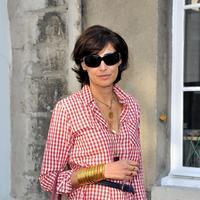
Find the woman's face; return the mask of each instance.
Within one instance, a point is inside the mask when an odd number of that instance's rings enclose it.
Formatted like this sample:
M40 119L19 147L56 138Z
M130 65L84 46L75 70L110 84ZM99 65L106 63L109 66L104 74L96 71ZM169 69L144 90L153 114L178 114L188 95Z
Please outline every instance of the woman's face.
M117 78L119 65L121 64L121 58L120 61L117 63L113 65L109 66L105 64L103 60L101 62L99 66L95 68L92 68L86 65L85 62L82 62L82 64L83 70L87 71L89 78L91 88L92 87L111 87L116 79ZM116 51L110 43L108 43L97 55L101 56L99 57L103 57L107 54L113 53L116 52Z

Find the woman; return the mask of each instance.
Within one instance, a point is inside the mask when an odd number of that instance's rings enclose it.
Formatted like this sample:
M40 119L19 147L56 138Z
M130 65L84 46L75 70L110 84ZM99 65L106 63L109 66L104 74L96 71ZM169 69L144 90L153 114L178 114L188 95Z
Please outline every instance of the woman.
M82 89L74 94L59 101L55 107L52 116L41 170L40 181L42 188L47 191L52 191L58 173L58 176L56 189L57 193L67 195L68 199L79 200L87 199L100 200L108 200L112 199L116 200L145 200L146 198L143 181L143 173L141 159L140 134L139 130L140 116L140 112L138 104L135 98L127 94L123 91L116 84L121 78L122 72L127 68L128 58L128 49L127 45L121 36L105 27L96 25L90 27L82 33L76 42L73 53L73 58L76 63L77 67L73 69L77 74L77 78L81 83Z

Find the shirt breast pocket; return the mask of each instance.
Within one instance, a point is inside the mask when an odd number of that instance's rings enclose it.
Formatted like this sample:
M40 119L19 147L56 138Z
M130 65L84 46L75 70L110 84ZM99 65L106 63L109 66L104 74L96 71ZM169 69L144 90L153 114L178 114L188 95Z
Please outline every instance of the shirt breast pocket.
M73 149L73 155L74 159L83 161L82 162L82 163L86 163L92 165L99 163L104 157L107 153L106 151L107 145L105 141L102 136L102 131L100 130L98 130L98 128L94 126L90 126L86 125L87 126L79 126L74 133L74 137L75 139Z

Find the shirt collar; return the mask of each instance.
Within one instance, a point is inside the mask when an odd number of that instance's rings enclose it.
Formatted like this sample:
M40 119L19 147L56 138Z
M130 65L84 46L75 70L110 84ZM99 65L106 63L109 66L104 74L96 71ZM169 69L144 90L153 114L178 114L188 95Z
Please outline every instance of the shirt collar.
M91 92L89 85L84 85L81 90L80 93L81 93L81 97L83 101L86 105L89 105L93 100L94 102L94 99Z
M127 104L129 99L129 95L124 92L118 85L114 85L113 90L117 97L119 101L119 103L123 104Z
M125 93L119 86L115 84L113 87L113 90L116 95L118 99L121 104L127 104L128 102L129 97L128 94ZM82 98L86 105L88 105L92 103L93 101L94 103L94 99L90 89L89 85L84 85L82 89L81 90Z

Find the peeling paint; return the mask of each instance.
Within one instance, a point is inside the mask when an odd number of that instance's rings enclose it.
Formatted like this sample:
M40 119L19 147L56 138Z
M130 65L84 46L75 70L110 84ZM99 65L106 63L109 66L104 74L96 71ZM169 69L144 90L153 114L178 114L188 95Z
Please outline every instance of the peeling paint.
M40 155L43 155L44 147L44 145L41 145L36 143L32 143L28 145L28 151L27 153L30 157L31 155L31 157L34 162L34 168L32 172L39 172L41 167L42 156Z
M61 78L47 77L33 77L29 84L30 84L29 91L29 98L27 107L29 107L30 112L46 113L50 113L57 102L62 96L67 95L67 84L64 78L60 77Z
M56 40L63 39L65 38L66 28L65 23L62 19L60 14L56 12L49 12L45 14L43 18L38 21L38 25L40 33L39 38L39 42L45 42L43 41L50 42Z
M65 82L59 79L55 79L43 78L43 79L38 81L40 82L38 85L38 105L37 103L38 108L37 111L40 112L48 112L53 109L54 106L58 100L63 95L65 86Z

